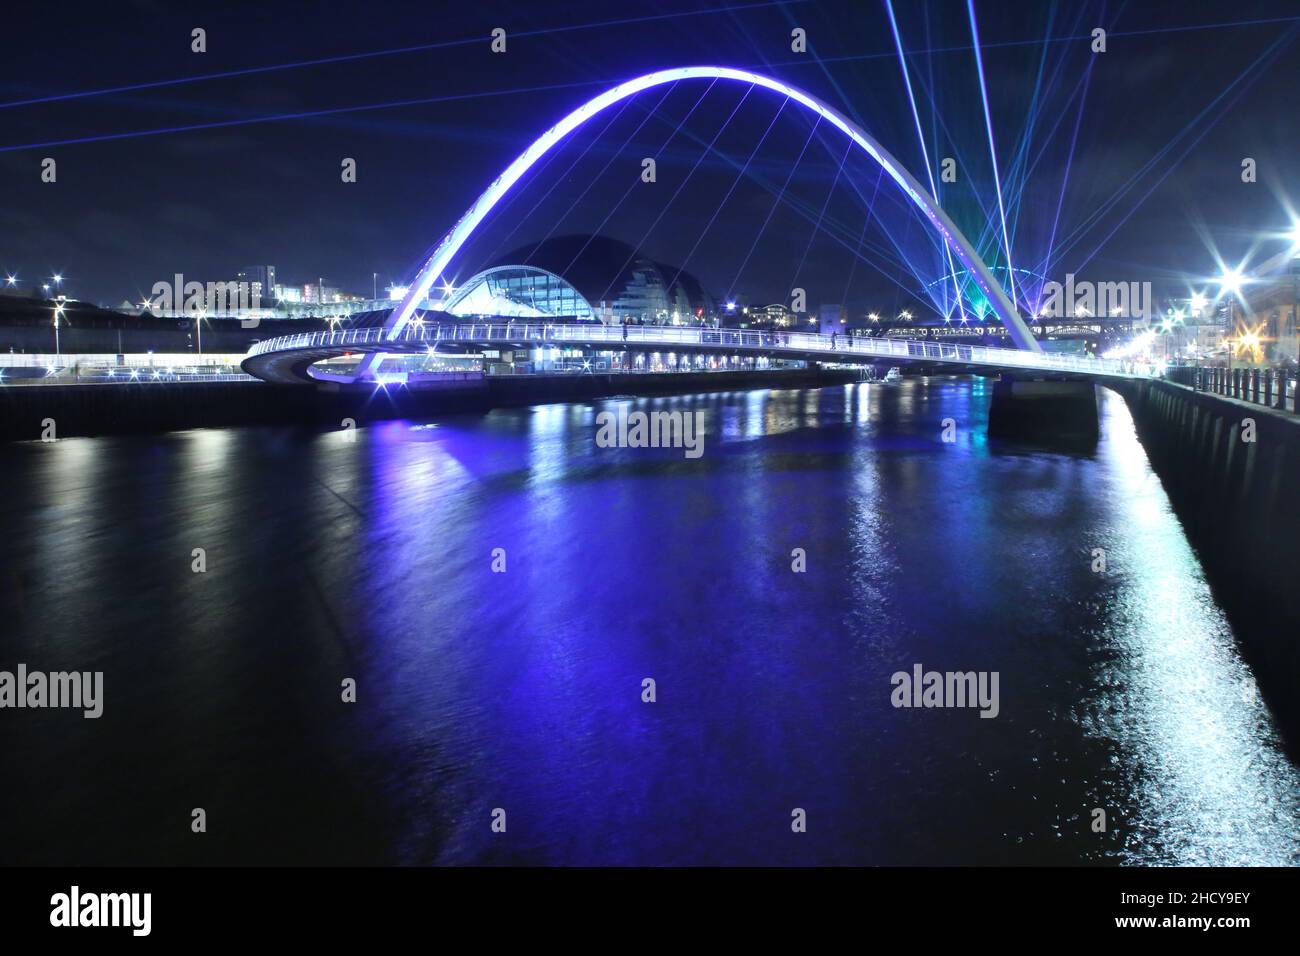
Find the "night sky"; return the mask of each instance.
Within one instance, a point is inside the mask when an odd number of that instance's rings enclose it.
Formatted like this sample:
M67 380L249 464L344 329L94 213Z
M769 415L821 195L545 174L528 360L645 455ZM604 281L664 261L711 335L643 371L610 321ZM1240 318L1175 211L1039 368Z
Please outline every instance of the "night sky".
M859 122L925 182L924 162L883 2L827 3L388 3L231 3L193 6L159 2L71 5L26 4L7 10L0 50L0 211L0 268L28 283L62 271L72 296L115 305L178 273L201 281L231 278L244 265L274 264L281 282L326 282L360 294L411 277L424 255L502 169L554 120L611 85L647 71L691 64L730 65L769 73L814 93ZM1216 273L1215 249L1228 264L1274 256L1300 195L1300 6L1282 2L980 2L976 5L1015 266L1108 281L1152 280L1158 294L1185 294L1187 278ZM839 136L768 91L697 81L647 93L592 123L531 174L458 258L456 278L545 235L599 230L690 270L717 296L744 294L754 303L785 300L793 286L806 287L810 304L845 301L854 309L915 307L922 278L942 278L942 258L895 186ZM898 0L895 8L933 169L943 157L957 157L958 183L941 186L941 202L989 260L1001 260L997 203L966 2ZM18 101L412 47L425 49L23 105ZM641 158L658 155L658 182L640 184ZM1108 52L1091 53L1089 32L1106 27ZM40 182L41 159L57 159L57 183ZM358 182L340 182L342 158L357 159ZM808 53L791 52L791 29L807 30ZM1241 182L1242 158L1257 160L1258 182ZM207 53L190 52L194 27L207 30ZM507 52L493 54L488 34L506 29Z

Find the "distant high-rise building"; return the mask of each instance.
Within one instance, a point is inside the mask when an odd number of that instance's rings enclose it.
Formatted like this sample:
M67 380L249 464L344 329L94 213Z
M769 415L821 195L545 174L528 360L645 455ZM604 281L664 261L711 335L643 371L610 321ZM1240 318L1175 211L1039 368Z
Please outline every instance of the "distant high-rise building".
M237 281L248 284L250 290L262 298L269 300L274 297L276 288L275 268L272 264L262 266L251 266L240 270L237 274Z

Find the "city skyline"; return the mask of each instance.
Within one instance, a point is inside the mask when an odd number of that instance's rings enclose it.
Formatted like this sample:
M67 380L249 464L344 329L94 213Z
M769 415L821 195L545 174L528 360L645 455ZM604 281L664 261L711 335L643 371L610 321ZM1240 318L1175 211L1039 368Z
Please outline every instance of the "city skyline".
M805 901L919 933L1042 943L1053 935L1284 927L1300 855L1300 494L1300 115L1296 111L1297 0L610 0L215 4L126 0L12 10L0 46L0 668L4 808L0 822L0 914L13 931L208 941L266 931L309 944L479 922L470 901L537 932L608 909L634 931L735 894L806 935Z

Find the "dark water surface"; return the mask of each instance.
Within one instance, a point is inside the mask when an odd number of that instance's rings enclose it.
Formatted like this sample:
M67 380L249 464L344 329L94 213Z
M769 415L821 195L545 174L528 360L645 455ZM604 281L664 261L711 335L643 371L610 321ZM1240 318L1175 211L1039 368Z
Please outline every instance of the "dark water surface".
M103 670L104 716L91 721L72 711L0 710L0 769L7 808L0 817L0 863L326 862L638 864L1075 863L1289 864L1300 861L1300 784L1219 605L1116 396L1103 392L1103 441L1091 457L997 448L984 437L990 391L978 380L933 381L628 400L637 409L705 412L705 453L596 447L594 417L620 401L501 410L424 425L392 422L347 435L287 429L216 430L13 445L0 449L2 668ZM889 675L921 663L926 669L999 672L1000 716L982 720L974 709L894 709ZM357 679L359 703L339 701L344 677ZM189 832L193 807L207 810L208 833ZM791 809L807 811L807 833L791 833ZM490 832L492 809L506 809L507 833ZM505 548L507 573L491 573L492 549ZM807 573L791 572L793 548L806 549ZM206 549L207 573L192 573L192 549ZM1108 832L1092 833L1093 808L1106 809ZM657 681L657 703L641 702L644 677ZM955 445L939 441L947 417L959 428ZM1093 573L1093 549L1105 549L1107 573Z

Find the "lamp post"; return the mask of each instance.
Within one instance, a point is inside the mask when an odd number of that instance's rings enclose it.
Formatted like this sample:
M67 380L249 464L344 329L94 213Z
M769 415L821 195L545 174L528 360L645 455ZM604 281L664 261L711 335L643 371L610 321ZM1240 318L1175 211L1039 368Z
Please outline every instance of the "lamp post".
M1291 319L1291 331L1300 337L1300 254L1291 260L1290 269L1293 279L1293 311ZM1277 407L1285 408L1286 400L1287 375L1285 361L1283 362L1279 386L1280 393ZM1298 373L1293 410L1300 411L1300 364L1297 364ZM1300 225L1295 230L1297 248L1300 248ZM1300 362L1300 353L1296 359Z
M1228 297L1228 307L1226 329L1228 337L1224 340L1228 346L1227 351L1227 386L1230 395L1232 391L1232 365L1233 349L1230 336L1235 330L1235 300L1238 296L1245 279L1240 268L1225 268L1221 278L1220 299L1226 293Z
M59 336L60 324L60 318L63 312L63 305L54 305L53 323L55 335L56 349L56 356L61 356L60 335Z
M1179 310L1170 310L1168 317L1162 321L1161 328L1165 337L1165 359L1167 365L1169 358L1169 337L1171 332L1175 327L1183 324L1183 318L1184 314L1180 308Z

